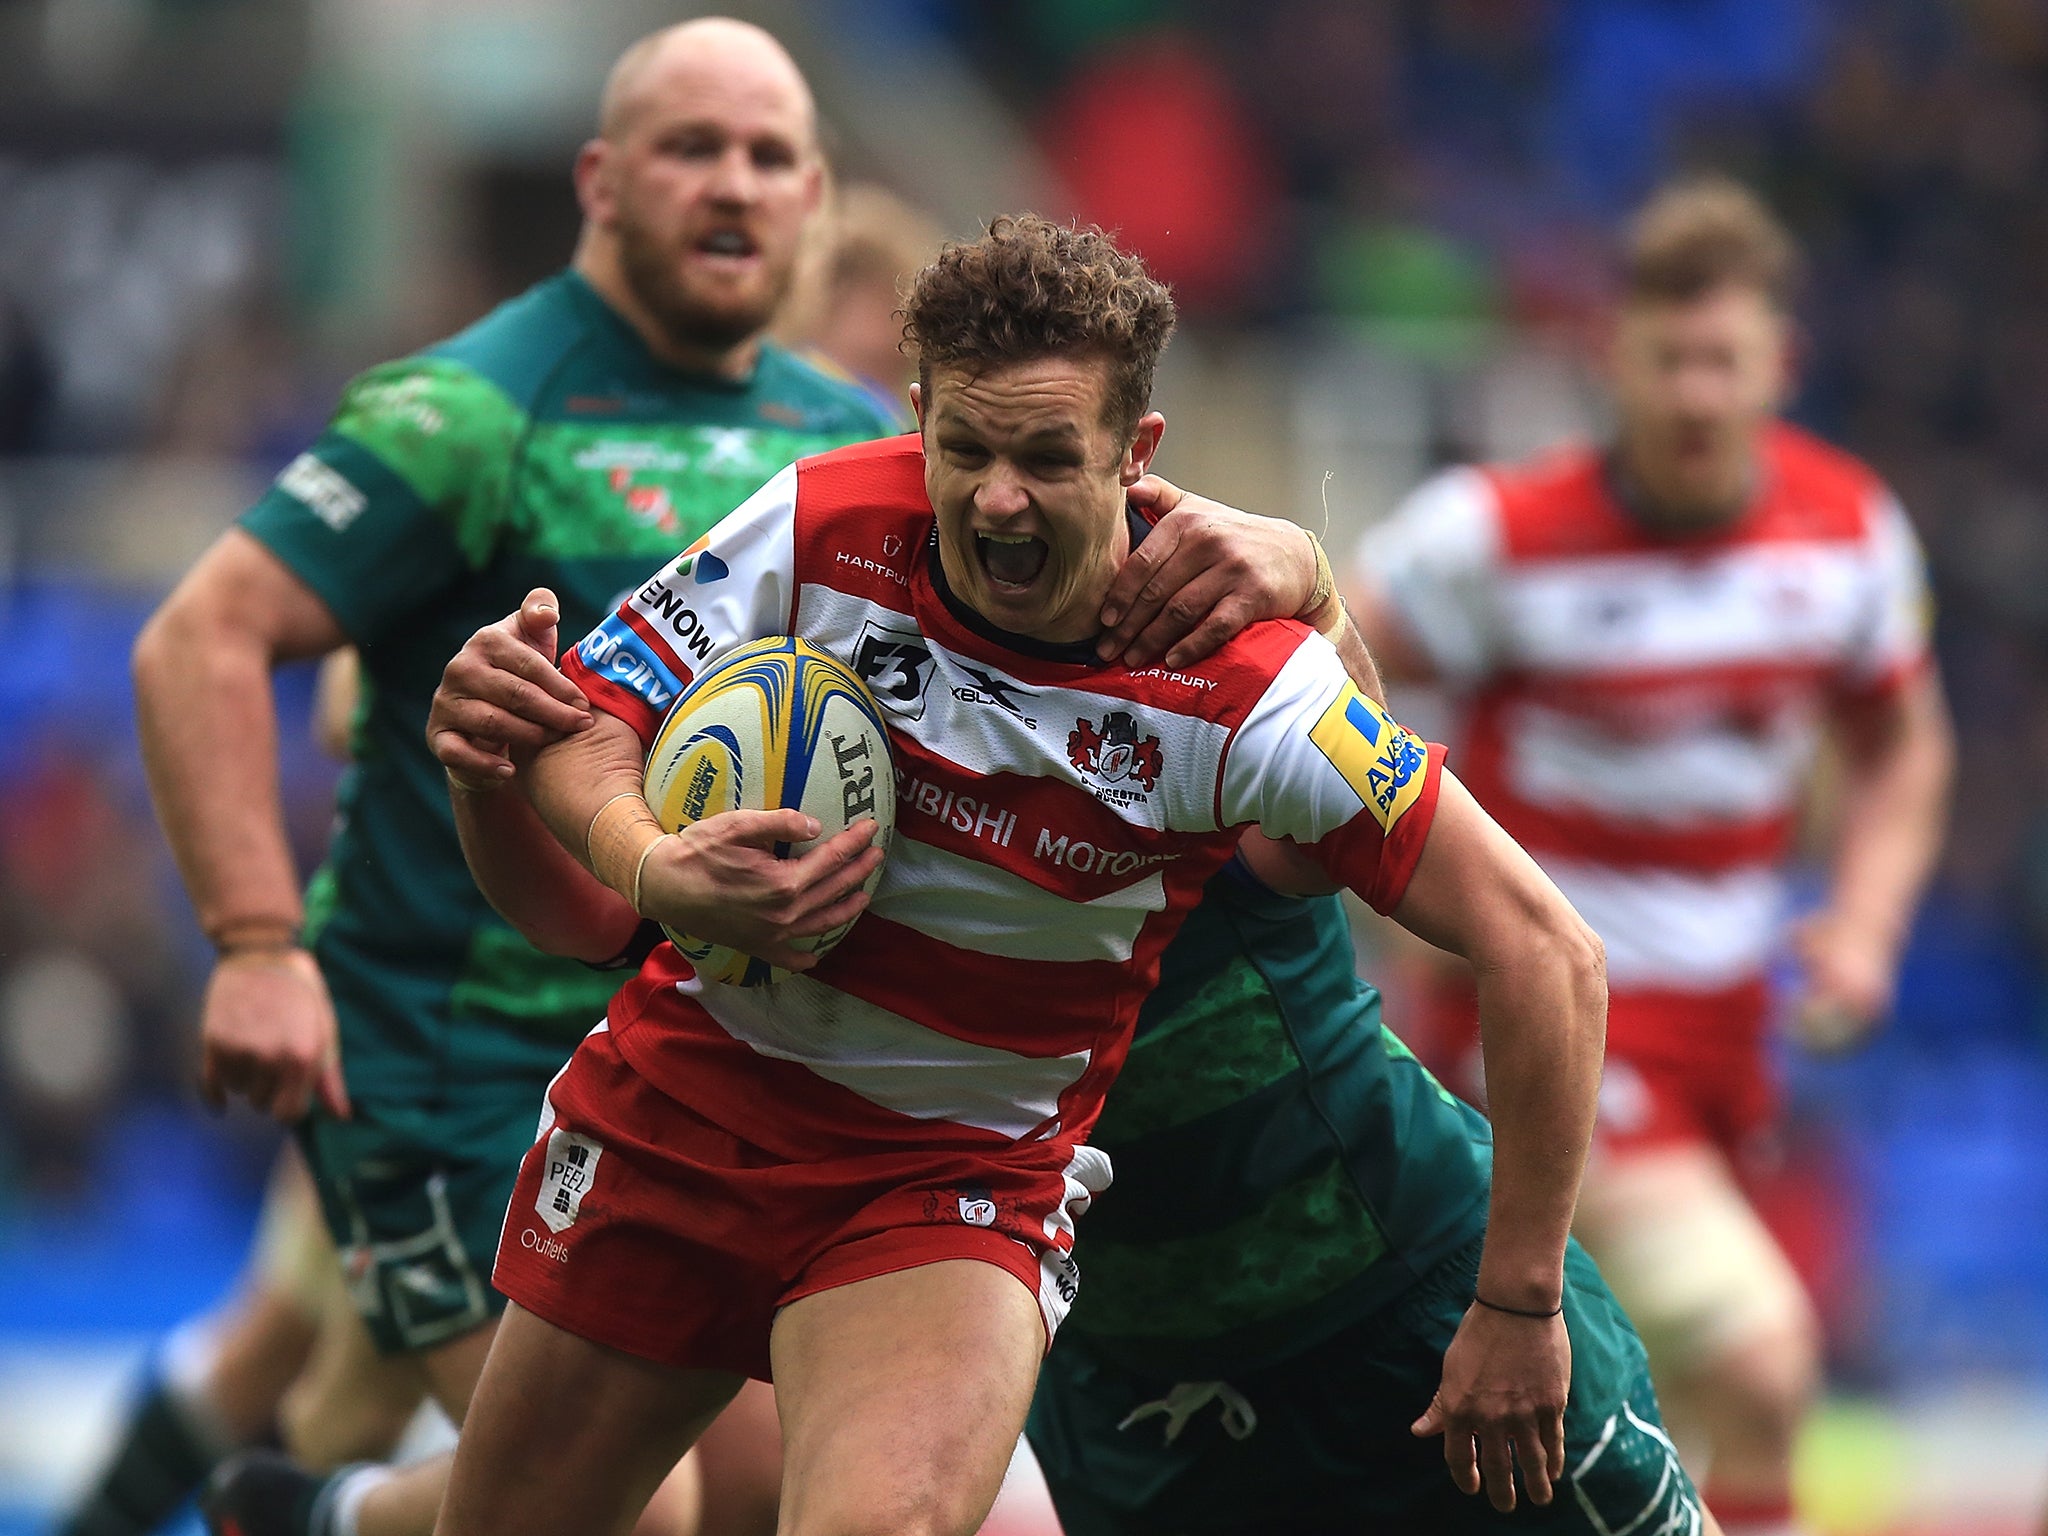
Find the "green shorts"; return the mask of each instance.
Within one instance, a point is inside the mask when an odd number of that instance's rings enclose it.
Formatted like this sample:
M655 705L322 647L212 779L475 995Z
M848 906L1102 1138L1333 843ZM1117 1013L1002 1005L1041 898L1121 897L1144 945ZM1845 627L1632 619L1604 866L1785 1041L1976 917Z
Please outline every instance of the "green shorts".
M1111 1366L1080 1334L1063 1333L1041 1375L1027 1430L1067 1536L1353 1536L1444 1536L1512 1531L1608 1536L1623 1530L1697 1536L1700 1502L1661 1425L1642 1345L1589 1258L1573 1243L1567 1254L1566 1322L1573 1349L1573 1376L1566 1418L1566 1479L1545 1509L1520 1498L1512 1516L1456 1489L1443 1462L1441 1438L1418 1440L1408 1431L1439 1385L1443 1355L1474 1292L1479 1248L1471 1244L1383 1309L1289 1360L1226 1382L1180 1383Z
M380 1350L388 1354L426 1350L488 1323L502 1311L506 1301L490 1284L499 1238L521 1159L532 1143L545 1085L541 1080L527 1090L508 1091L502 1116L486 1117L488 1129L478 1133L474 1116L465 1127L423 1129L414 1117L380 1120L375 1104L356 1103L354 1118L343 1122L317 1110L300 1125L299 1138L337 1248L351 1299Z

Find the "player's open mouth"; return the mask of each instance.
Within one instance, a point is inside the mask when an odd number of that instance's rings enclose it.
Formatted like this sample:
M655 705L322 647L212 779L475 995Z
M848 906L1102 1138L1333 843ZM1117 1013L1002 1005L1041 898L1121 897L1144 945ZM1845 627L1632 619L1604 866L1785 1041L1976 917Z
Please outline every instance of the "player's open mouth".
M692 248L696 254L724 261L749 261L758 254L758 244L741 229L721 229L709 233L699 239Z
M1042 572L1050 550L1044 539L1031 535L976 532L976 547L984 573L991 584L1000 590L1021 591L1029 587Z

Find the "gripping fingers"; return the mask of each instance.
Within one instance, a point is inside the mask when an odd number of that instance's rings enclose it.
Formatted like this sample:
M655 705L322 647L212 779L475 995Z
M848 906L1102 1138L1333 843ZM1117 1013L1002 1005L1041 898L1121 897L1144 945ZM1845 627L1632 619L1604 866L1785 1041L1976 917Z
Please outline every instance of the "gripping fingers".
M499 637L486 648L488 665L464 666L462 676L454 680L459 692L509 710L553 731L569 732L586 727L591 717L587 700L568 678L532 648Z
M848 827L802 855L796 862L792 871L801 886L809 886L823 879L839 867L853 862L871 850L878 854L880 850L874 847L877 825L871 820L863 820Z
M530 644L510 643L492 646L494 663L543 689L554 698L580 712L588 709L587 697L554 662L550 655L536 649Z
M862 893L862 888L883 859L881 848L871 847L860 852L837 870L827 874L807 889L804 900L805 909L796 920L807 925L814 920L819 910L838 906L850 896ZM801 932L823 932L835 925L827 923L817 928L802 927Z
M1257 619L1251 601L1240 594L1233 592L1226 594L1188 634L1168 649L1163 659L1164 665L1174 669L1190 667L1207 659Z
M1234 590L1227 572L1212 570L1196 575L1186 585L1171 593L1124 654L1125 664L1134 667L1147 665L1172 649L1184 648L1182 642L1201 626L1218 624L1229 615L1219 612Z
M1179 533L1168 524L1162 524L1127 556L1105 598L1101 614L1106 631L1097 644L1098 654L1105 660L1114 659L1150 618L1159 601L1173 589L1167 586L1148 606L1144 593L1156 585L1155 574L1170 561Z
M444 701L436 721L437 728L453 730L472 741L496 743L511 743L536 748L548 745L561 736L559 731L540 724L522 712L512 712L474 697Z
M484 780L508 777L514 772L514 764L501 753L490 751L454 729L437 730L430 739L430 747L436 759L444 768L473 779Z
M812 937L831 932L858 916L868 906L869 898L865 891L856 889L828 905L823 906L791 925L792 937Z
M768 811L736 810L719 813L695 825L702 827L717 827L739 845L769 850L776 844L801 842L817 836L822 828L816 820L801 812L787 809Z

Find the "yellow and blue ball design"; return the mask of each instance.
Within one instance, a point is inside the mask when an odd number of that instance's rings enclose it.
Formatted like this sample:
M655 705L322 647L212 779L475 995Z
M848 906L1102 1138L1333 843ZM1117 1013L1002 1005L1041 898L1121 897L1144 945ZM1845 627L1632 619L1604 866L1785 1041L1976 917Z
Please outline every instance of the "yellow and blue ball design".
M647 755L643 793L662 827L670 832L719 812L736 809L797 808L818 819L821 842L863 818L876 821L885 848L895 826L894 777L884 717L869 690L845 665L819 647L792 637L773 637L741 646L695 680L674 705ZM756 957L664 928L703 981L759 986L783 974ZM850 924L802 944L821 955L843 938ZM783 856L800 855L814 843L777 847Z

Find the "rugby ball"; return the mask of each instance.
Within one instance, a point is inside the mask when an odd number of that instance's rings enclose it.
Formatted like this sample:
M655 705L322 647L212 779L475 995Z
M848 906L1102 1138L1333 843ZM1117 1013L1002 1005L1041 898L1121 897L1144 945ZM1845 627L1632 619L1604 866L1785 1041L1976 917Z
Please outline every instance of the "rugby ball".
M894 775L887 733L879 706L865 684L837 659L807 641L779 636L742 645L696 679L671 708L648 754L642 793L667 833L726 810L794 808L812 815L821 825L820 839L777 849L784 856L796 856L862 819L875 820L885 849L895 825ZM663 927L703 981L750 986L766 984L788 974L755 957ZM799 944L822 955L844 938L850 923ZM879 867L866 886L871 894L880 877Z

